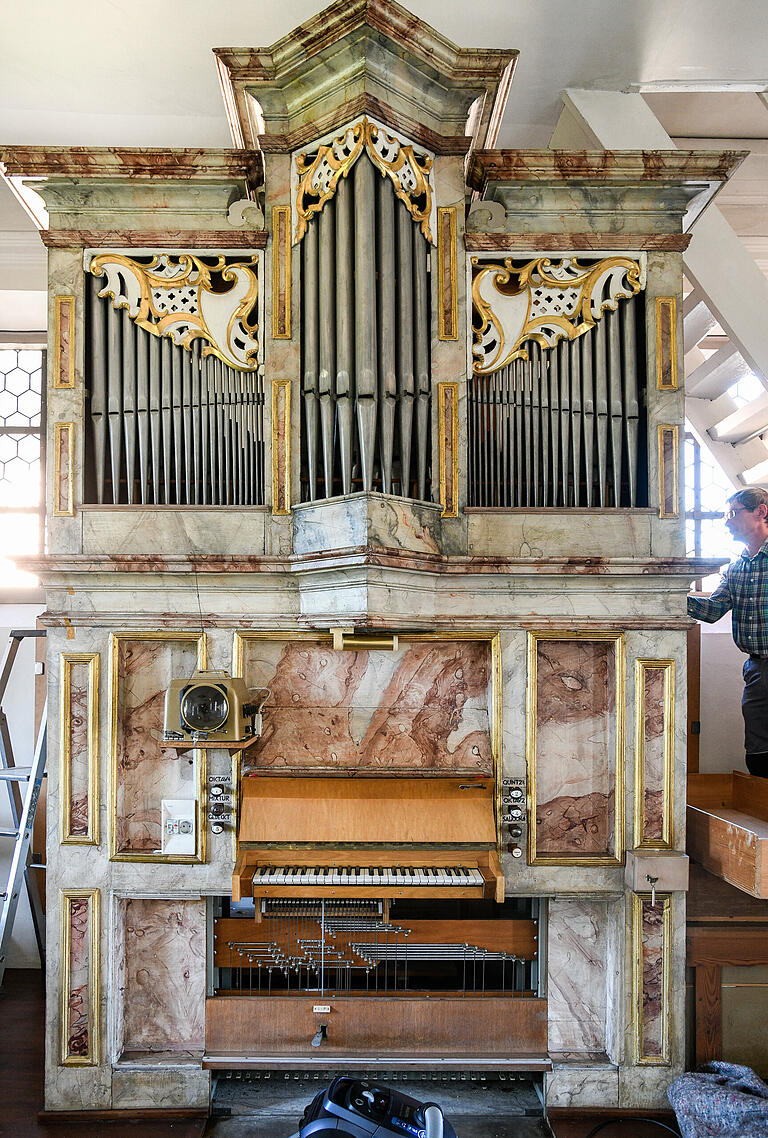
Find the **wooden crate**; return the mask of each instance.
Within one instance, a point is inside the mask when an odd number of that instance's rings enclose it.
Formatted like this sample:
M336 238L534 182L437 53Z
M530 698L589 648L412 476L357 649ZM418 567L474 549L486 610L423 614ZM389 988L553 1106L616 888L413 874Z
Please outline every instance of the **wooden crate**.
M691 774L688 778L687 851L690 857L712 873L754 897L768 900L768 780L734 771L728 774Z

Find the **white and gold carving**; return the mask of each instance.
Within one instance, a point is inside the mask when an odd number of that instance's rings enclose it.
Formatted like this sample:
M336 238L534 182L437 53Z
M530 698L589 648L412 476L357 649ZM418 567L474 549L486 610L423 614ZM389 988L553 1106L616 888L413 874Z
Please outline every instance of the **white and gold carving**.
M583 263L576 255L554 259L547 256L526 260L511 255L500 262L473 257L473 369L476 374L490 374L517 358L528 359L526 342L533 341L549 349L562 339L574 339L591 329L606 310L615 310L620 300L632 297L646 286L646 257L642 255L636 259L624 256L611 256L593 263Z
M433 241L431 220L433 197L432 175L433 157L426 151L417 149L394 132L369 118L363 117L329 142L310 152L298 153L295 158L295 168L298 184L295 199L296 219L294 241L300 241L312 216L320 212L334 194L340 178L346 177L361 154L365 151L382 176L391 180L397 197L404 203L414 220L420 223L425 239Z
M114 252L86 254L85 267L96 277L106 276L106 282L99 295L110 299L115 309L125 308L137 325L157 336L169 336L174 343L188 349L196 338L206 341L201 354L215 356L231 367L245 371L255 370L258 365L258 254L247 254L238 261L236 256L160 252L137 257Z

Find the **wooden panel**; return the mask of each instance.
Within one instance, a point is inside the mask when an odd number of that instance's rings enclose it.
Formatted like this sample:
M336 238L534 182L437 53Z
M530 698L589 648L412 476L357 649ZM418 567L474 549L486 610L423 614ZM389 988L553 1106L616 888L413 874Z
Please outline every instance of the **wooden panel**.
M496 835L493 811L494 783L492 779L477 781L449 779L377 779L273 778L260 776L243 780L239 842L369 843L405 843L422 844L438 842L444 845L496 843ZM354 864L363 864L358 856Z
M708 870L755 897L768 898L768 823L728 808L719 808L717 815L689 804L687 811L687 847L689 855Z
M330 999L331 1015L317 1015L312 1012L320 997L291 997L218 997L206 1001L206 1052L263 1053L290 1054L299 1062L303 1056L318 1058L318 1052L310 1044L320 1022L328 1023L328 1037L321 1050L329 1058L351 1050L361 1057L429 1052L434 1055L474 1054L546 1053L547 1035L546 999L499 997L477 997L414 999L407 998L351 997Z
M687 964L696 967L701 965L738 966L768 965L768 936L764 927L744 927L743 925L735 928L725 926L713 927L688 927L686 940Z
M688 924L696 922L718 923L725 922L768 923L768 901L755 899L709 872L695 862L690 864L690 882L686 910Z
M698 966L695 975L695 1062L696 1066L722 1058L721 968L714 966Z
M688 775L687 786L687 800L689 804L705 809L729 805L732 799L733 787L733 772L719 774L704 774L692 773Z
M768 822L768 780L736 771L734 771L732 785L732 800L730 804L733 808L757 819Z
M467 944L516 955L525 959L534 959L537 954L537 924L531 920L434 920L405 920L395 922L408 930L410 943L428 944L445 943ZM249 941L268 939L268 920L258 925L251 921L240 918L219 918L214 923L214 965L218 967L240 967L236 949L231 950L229 945L243 944ZM355 943L380 939L381 933L359 931L354 934ZM302 924L314 923L311 918L302 918ZM301 937L307 935L303 926Z

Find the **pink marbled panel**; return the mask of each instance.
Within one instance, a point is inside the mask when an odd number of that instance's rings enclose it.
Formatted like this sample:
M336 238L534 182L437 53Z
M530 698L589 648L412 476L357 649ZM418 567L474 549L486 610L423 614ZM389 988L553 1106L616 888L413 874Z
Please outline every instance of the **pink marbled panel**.
M66 1057L84 1057L88 1055L90 1043L89 1004L90 944L89 927L89 899L85 897L67 898L69 927L69 984L66 1031Z
M616 696L614 675L615 645L608 641L540 641L537 646L536 771L536 853L552 856L610 856L614 848L615 721Z
M652 908L650 900L642 900L642 1044L641 1052L643 1058L664 1058L665 1044L664 1022L666 1014L664 1003L664 936L663 905L660 901Z
M68 718L70 767L69 834L74 837L87 835L89 816L88 750L89 744L89 664L73 662L70 666L70 698Z
M663 841L664 779L665 763L665 668L645 667L643 672L644 684L643 762L644 766L643 831L642 837L644 841Z
M197 663L197 646L195 641L145 641L137 640L120 640L118 666L117 809L117 852L155 852L161 849L161 799L166 798L196 798L195 768L191 752L163 748L162 741L165 692L171 680L193 674Z
M247 685L272 689L264 713L264 733L260 742L248 752L248 764L263 769L300 769L492 773L489 717L490 645L476 641L404 644L395 652L335 652L327 646L299 642L286 644L247 641L244 670Z
M607 903L595 900L554 898L549 901L547 966L548 1016L548 1047L552 1052L604 1052L606 1048L607 972Z
M206 909L204 900L128 899L125 904L124 957L123 1044L124 1051L198 1051L204 1048L205 1024Z

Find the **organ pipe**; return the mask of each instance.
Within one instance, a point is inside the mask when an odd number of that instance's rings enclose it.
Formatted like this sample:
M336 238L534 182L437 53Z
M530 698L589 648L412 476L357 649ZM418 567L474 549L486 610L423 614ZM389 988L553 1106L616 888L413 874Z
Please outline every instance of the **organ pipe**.
M627 300L615 312L607 311L591 330L572 340L561 339L553 348L543 348L536 342L525 345L528 359L517 358L495 372L470 377L468 393L467 424L469 448L468 476L470 505L492 507L616 506L633 507L642 504L638 487L639 447L642 403L638 369L637 300Z
M167 336L161 339L135 324L124 309L114 310L107 298L98 297L99 281L89 280L89 345L88 368L89 411L87 441L88 457L92 470L91 500L104 504L181 505L220 504L257 505L264 503L264 401L263 380L256 371L242 372L201 351L201 340L193 340L191 350L175 345Z

